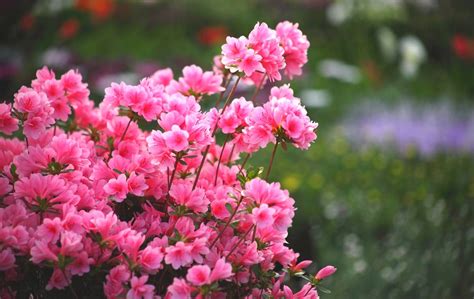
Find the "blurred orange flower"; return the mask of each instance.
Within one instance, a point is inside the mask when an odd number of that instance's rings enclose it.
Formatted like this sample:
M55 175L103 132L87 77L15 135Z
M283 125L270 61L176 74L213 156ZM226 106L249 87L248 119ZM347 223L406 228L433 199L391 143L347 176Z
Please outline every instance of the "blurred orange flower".
M222 26L207 26L209 27L204 27L199 30L198 34L198 38L201 43L205 45L213 45L223 43L228 35L228 31L226 27Z
M455 53L459 58L466 59L474 60L474 39L468 38L465 36L458 34L457 34L453 37L452 42L452 46Z
M23 31L27 31L31 30L35 22L35 17L31 14L30 13L25 15L20 19L20 27Z
M60 36L61 37L65 39L71 38L75 36L80 28L80 24L78 20L74 18L69 18L71 19L66 20L60 27L58 32Z
M95 17L99 19L104 19L110 16L114 10L115 9L115 5L114 0L76 0L76 7L80 10L87 11L85 12L90 12Z

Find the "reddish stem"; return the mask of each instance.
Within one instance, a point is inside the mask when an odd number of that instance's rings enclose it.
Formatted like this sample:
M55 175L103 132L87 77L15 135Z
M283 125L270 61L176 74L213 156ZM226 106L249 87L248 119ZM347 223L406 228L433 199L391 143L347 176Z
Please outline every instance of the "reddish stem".
M216 238L212 243L209 248L210 250L215 245L218 240L222 235L230 224L233 218L236 214L242 202L243 198L243 196L241 195L237 204L237 205L234 210L225 224L223 229L221 230Z
M258 86L256 86L256 88L251 99L251 102L254 102L258 94L262 87L263 83L264 82L267 75L266 74L262 77L261 81L260 81Z
M265 180L269 180L268 179L272 166L275 156L279 141L277 140L273 149L271 158L269 164L267 172L265 178Z
M228 260L228 259L231 255L237 248L242 242L245 238L250 232L253 229L254 225L251 225L250 227L234 246L231 250L226 257L226 260Z
M226 137L222 147L221 150L217 166L215 175L214 186L217 184L217 180L219 172L219 170L221 163L222 157L227 143L230 135L229 133Z

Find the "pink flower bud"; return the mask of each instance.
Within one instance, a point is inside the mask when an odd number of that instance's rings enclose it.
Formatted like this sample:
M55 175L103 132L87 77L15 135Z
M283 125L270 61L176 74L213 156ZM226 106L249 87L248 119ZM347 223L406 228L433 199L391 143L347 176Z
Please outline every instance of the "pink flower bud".
M334 268L336 267L329 265L331 266L327 266L318 271L318 272L315 277L317 280L321 280L325 279L325 278L330 276L336 272L337 268Z

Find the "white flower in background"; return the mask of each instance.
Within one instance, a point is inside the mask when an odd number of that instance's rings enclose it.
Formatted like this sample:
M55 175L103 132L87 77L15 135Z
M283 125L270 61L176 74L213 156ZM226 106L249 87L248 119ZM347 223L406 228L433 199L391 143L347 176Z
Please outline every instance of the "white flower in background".
M59 12L66 9L71 8L74 6L75 1L71 0L39 0L41 1L37 1L33 9L36 14L51 14Z
M353 1L351 0L343 0L339 1L336 1L332 2L330 6L327 8L326 12L326 16L328 20L331 24L336 26L340 25L350 18L353 13L354 8Z
M393 32L390 28L384 26L384 27L379 28L377 31L377 39L383 56L386 60L391 62L395 60L397 53L397 38Z
M319 66L319 70L320 74L324 77L337 79L344 82L349 83L355 84L361 81L361 74L358 68L354 66L350 65L338 60L329 59L325 59L320 62Z
M67 50L60 48L49 48L41 55L40 60L40 64L42 65L46 65L50 67L63 67L69 63L72 57L72 54Z
M416 37L411 35L403 37L400 41L400 49L401 59L400 70L403 76L407 78L411 78L416 76L418 70L420 65L426 60L427 54L425 48L420 40Z
M302 91L300 97L303 103L306 107L311 107L318 108L328 106L331 100L328 92L324 90L310 89L306 89Z
M95 84L94 83L94 88L97 90L103 90L111 85L112 82L123 82L127 84L133 85L138 83L139 82L139 78L138 74L131 72L124 72L122 73L118 73L105 75L99 78Z
M412 3L416 5L420 8L428 10L434 9L438 7L438 0L411 0L406 2L411 3Z

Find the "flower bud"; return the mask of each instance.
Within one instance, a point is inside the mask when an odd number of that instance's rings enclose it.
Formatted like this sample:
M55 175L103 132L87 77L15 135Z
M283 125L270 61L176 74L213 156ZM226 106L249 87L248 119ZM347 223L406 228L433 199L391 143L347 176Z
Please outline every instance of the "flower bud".
M334 268L336 267L329 265L331 266L327 266L318 271L318 272L315 277L316 280L321 280L325 279L325 278L330 276L336 272L337 268Z

